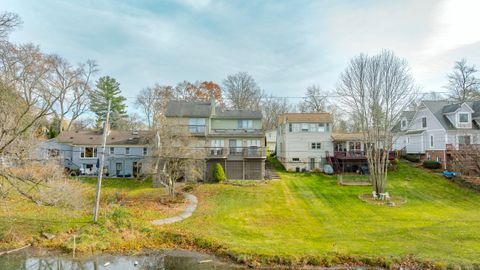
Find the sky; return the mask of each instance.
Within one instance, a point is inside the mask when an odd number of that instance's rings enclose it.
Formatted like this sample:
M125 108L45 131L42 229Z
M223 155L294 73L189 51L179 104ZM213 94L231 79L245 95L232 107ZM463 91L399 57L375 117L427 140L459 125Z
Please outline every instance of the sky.
M0 0L0 10L18 13L24 22L21 28L11 34L10 40L19 43L32 42L39 45L44 52L58 54L75 63L93 59L99 64L100 76L107 75L114 77L120 82L123 95L129 98L130 110L133 106L133 99L140 90L155 83L173 85L181 81L213 81L220 84L227 75L242 71L248 72L267 93L277 96L302 96L308 86L315 84L328 91L334 90L340 73L346 68L351 58L361 53L374 54L387 48L408 61L413 75L422 92L447 91L442 87L447 83L446 74L451 71L456 60L466 58L469 64L480 66L480 0L417 0L311 1L252 1L174 0L159 1L141 0L41 0Z

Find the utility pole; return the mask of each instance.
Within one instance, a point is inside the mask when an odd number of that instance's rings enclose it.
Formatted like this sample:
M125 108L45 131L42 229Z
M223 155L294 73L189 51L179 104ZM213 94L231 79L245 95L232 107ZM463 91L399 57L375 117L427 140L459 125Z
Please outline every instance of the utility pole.
M109 130L109 119L111 104L111 100L109 100L108 103L108 107L107 112L106 119L103 130L103 136L102 151L99 164L98 172L98 176L96 188L95 205L94 204L93 222L96 223L98 215L100 198L102 180L104 163L105 155L106 143Z

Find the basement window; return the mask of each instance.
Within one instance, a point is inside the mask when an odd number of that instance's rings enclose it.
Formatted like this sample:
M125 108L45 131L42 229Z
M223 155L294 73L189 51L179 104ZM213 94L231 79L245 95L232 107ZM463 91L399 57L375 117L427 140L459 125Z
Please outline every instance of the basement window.
M297 162L301 160L298 158L292 158L292 161Z

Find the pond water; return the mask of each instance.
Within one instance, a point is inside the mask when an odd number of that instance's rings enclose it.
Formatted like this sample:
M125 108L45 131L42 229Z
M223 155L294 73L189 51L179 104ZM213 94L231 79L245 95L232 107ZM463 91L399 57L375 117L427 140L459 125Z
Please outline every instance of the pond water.
M130 255L126 256L120 255L100 255L89 257L80 258L75 260L65 255L54 254L49 252L34 250L25 250L16 253L0 256L0 269L3 270L92 270L105 270L109 269L116 270L171 270L175 269L184 270L205 270L216 269L216 270L247 269L248 268L229 264L210 255L194 252L173 250L171 251L163 251L140 255Z

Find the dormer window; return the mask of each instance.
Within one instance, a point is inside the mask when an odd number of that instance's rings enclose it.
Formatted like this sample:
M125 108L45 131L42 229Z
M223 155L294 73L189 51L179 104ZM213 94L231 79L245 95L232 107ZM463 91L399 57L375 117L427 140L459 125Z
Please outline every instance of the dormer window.
M428 118L424 117L422 119L422 128L427 128L427 119Z
M401 122L401 128L404 129L407 127L407 120L406 119L402 119Z
M469 113L461 112L463 113L458 113L457 124L457 128L471 128L471 122L470 113Z
M459 122L462 123L468 123L469 121L469 114L467 113L460 113L459 116Z

